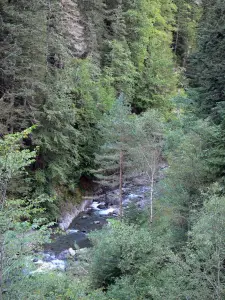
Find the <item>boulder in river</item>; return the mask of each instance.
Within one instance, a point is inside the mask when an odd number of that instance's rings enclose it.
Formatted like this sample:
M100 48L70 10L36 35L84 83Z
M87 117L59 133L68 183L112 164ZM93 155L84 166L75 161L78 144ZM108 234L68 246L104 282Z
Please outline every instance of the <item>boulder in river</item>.
M101 203L96 207L99 209L106 209L107 207L105 203Z
M116 194L118 193L110 192L112 193L108 193L106 197L106 201L108 205L119 205L119 195Z
M70 253L69 254L69 250L65 250L61 252L57 257L59 260L63 260L67 259Z
M76 251L72 248L69 248L68 251L71 256L75 256L76 255Z

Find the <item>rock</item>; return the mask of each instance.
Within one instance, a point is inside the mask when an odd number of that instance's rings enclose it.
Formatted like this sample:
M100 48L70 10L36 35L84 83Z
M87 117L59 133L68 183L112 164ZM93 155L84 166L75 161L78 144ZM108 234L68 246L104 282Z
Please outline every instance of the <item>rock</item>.
M81 248L77 250L76 249L76 254L79 255L85 254L88 250L88 248Z
M111 207L110 208L103 210L99 211L99 215L104 216L109 216L113 214L116 210L115 208Z
M119 205L119 196L115 193L109 193L106 197L106 203L110 205Z
M96 201L93 201L92 205L91 203L91 208L94 210L98 210L98 205L100 205L100 202Z
M94 211L95 210L91 207L89 208L87 208L86 213L86 214L90 216Z
M66 202L62 209L61 216L59 222L59 228L65 231L66 230L67 230L74 219L75 218L89 206L92 202L92 200L85 200L78 206L74 206L74 204L70 202Z
M59 260L63 260L67 259L70 253L69 254L69 250L65 250L61 252L57 257Z
M99 209L106 209L107 208L105 204L100 204L96 207Z
M57 259L55 259L50 262L46 262L42 261L41 260L36 263L40 265L40 267L38 269L29 273L31 275L37 273L41 273L48 272L54 270L58 270L65 271L66 267L65 261Z
M132 179L132 181L134 186L139 186L148 185L148 178L147 180L146 176L139 176Z
M71 234L79 232L79 230L77 229L69 229L65 232L68 234Z
M52 255L52 256L49 254L45 254L44 258L43 256L43 261L46 262L51 262L54 258L55 260L55 255Z
M82 215L82 219L87 219L88 216L84 215L83 217Z
M34 263L37 263L38 261L37 257L36 259L35 257L33 260Z
M94 221L94 224L100 224L100 221Z
M75 256L76 255L76 251L74 249L70 248L69 247L68 251L71 256Z
M140 195L133 194L129 194L128 198L131 199L136 199L140 198Z

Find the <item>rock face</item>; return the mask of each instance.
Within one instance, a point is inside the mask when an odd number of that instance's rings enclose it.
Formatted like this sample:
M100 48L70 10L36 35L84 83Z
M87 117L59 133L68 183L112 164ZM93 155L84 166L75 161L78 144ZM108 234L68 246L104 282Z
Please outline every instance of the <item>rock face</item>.
M65 230L67 230L72 222L74 218L75 218L89 206L91 205L92 201L93 200L84 200L79 206L75 206L71 203L66 203L65 205L59 221L59 225L60 229Z
M88 42L86 36L85 22L78 8L76 1L68 0L61 0L61 3L63 14L62 20L64 31L63 33L66 38L67 44L70 51L70 55L74 57L83 58L88 55Z

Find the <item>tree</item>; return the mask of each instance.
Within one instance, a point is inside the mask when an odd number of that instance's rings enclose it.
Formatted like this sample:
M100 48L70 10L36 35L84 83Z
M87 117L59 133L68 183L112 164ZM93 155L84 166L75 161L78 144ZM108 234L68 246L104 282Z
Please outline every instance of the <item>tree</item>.
M1 130L2 134L11 133L22 130L30 126L36 122L36 111L42 100L38 95L44 92L45 88L43 83L46 72L47 57L46 48L46 30L45 25L47 17L45 7L38 1L31 1L28 3L25 1L18 2L14 1L7 1L3 0L1 3L1 30L0 34L1 52L1 83L0 102L3 109L0 118Z
M223 299L224 295L225 277L223 265L224 259L224 197L220 195L221 191L220 187L217 184L210 187L206 194L203 194L204 200L204 205L200 211L192 211L192 216L193 226L189 233L189 241L185 246L181 252L176 255L175 260L167 265L167 267L162 274L162 279L165 285L162 291L161 297L163 298L164 296L168 299L180 298L201 299Z
M174 44L174 52L176 55L178 64L182 66L182 67L186 67L187 60L190 55L196 50L197 44L196 38L197 32L197 28L201 12L201 5L195 1L191 0L174 0L177 7L176 14L175 13L176 28L174 32L174 38L173 36Z
M31 151L25 148L23 142L31 133L34 128L29 128L20 133L10 134L4 136L0 141L0 227L0 299L3 299L3 290L7 297L14 294L18 281L23 282L23 276L27 276L25 268L28 267L28 257L34 248L38 250L40 245L49 241L50 230L48 228L54 223L48 223L48 221L43 215L44 210L43 206L46 206L46 202L51 202L54 200L44 195L39 195L39 197L31 199L30 197L21 199L16 197L8 192L13 179L20 179L20 176L27 177L27 169L35 160L37 150Z
M107 299L127 299L161 299L158 293L161 282L157 280L158 276L166 263L170 260L171 253L169 249L161 243L160 238L153 235L153 232L146 228L139 228L134 225L129 225L114 220L109 228L106 228L101 232L92 233L91 237L94 247L93 255L91 257L90 279L94 288L106 288Z
M150 191L150 215L149 220L151 224L153 221L153 203L154 185L154 181L158 170L162 152L163 142L163 124L160 119L160 115L157 111L151 110L145 113L136 119L136 127L135 127L137 140L133 148L130 148L132 160L134 165L138 172L147 175L149 183Z
M174 92L176 88L176 74L174 71L174 66L171 46L172 42L172 33L174 22L174 17L175 5L170 1L165 0L155 1L142 0L140 1L127 1L124 5L124 14L126 22L127 40L131 53L132 60L137 72L135 93L132 100L132 105L135 111L139 113L150 108L168 108L170 105L168 100Z
M25 167L31 164L34 160L36 153L35 151L31 152L26 149L20 150L21 145L20 144L21 139L29 134L32 130L28 129L23 132L24 133L10 135L6 135L3 139L0 140L0 192L1 190L0 200L1 228L0 245L0 299L2 299L3 285L3 276L4 254L5 243L4 238L4 233L9 229L10 219L8 221L7 218L6 209L8 205L7 200L7 192L8 186L12 177L16 176L24 171Z
M79 168L77 168L77 181L81 175L90 175L90 170L94 168L94 153L100 142L97 125L103 114L109 110L115 98L115 91L113 87L111 87L111 76L105 77L102 73L99 67L95 65L91 59L81 60L80 58L73 61L73 65L72 77L73 87L71 91L71 99L74 107L75 119L75 127L78 131L77 142L77 147L79 158Z
M190 217L192 209L201 209L203 202L201 194L211 183L220 180L223 170L224 153L221 143L223 139L220 126L213 124L208 120L204 120L198 119L192 112L194 108L190 104L190 99L182 97L176 100L178 105L174 115L168 124L166 132L166 139L164 149L164 156L168 162L169 168L165 171L166 177L161 181L160 188L161 197L160 201L164 208L167 212L172 234L173 245L180 247L180 243L183 244L188 237L187 232L190 230L192 222Z
M207 289L207 297L214 299L223 299L225 295L225 275L223 266L225 253L224 250L225 245L224 242L224 214L225 210L224 201L224 197L219 197L220 189L218 186L214 186L208 194L209 195L204 195L206 198L204 205L190 233L191 239L189 252L187 252L188 257L187 261L193 266L193 276L201 285L196 288L200 290L203 289ZM191 255L191 250L192 252L195 255Z
M129 106L125 104L123 100L122 94L115 102L107 115L106 113L99 123L99 133L102 139L102 145L99 150L100 150L96 155L96 163L99 168L96 172L96 175L102 185L107 186L115 186L119 185L120 195L119 199L120 207L120 216L122 219L122 189L125 175L127 171L131 167L131 163L128 156L129 145L132 143L132 121L131 110Z
M206 0L202 2L202 17L200 21L198 36L198 51L191 56L188 71L188 75L190 79L191 87L198 91L198 95L195 102L196 104L197 111L201 117L206 117L210 116L213 120L219 123L223 123L224 117L224 75L224 69L223 56L225 44L224 39L224 15L225 5L223 1L216 1Z
M131 54L128 46L125 40L121 41L114 40L109 43L109 47L110 51L107 56L108 66L105 67L104 72L107 77L111 79L111 85L116 89L117 95L124 94L126 99L131 99L135 91L135 85L136 69L132 62L131 58Z

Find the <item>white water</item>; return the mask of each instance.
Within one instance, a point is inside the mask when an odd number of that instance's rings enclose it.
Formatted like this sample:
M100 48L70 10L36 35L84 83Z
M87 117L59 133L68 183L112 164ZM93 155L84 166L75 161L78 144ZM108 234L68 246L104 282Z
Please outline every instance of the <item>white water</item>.
M42 259L38 260L35 264L38 268L36 270L30 273L31 274L39 273L56 270L61 271L66 271L66 261L70 254L69 250L65 248L63 251L56 255L52 252L44 253ZM102 209L97 206L101 206L100 205L104 206L107 204L104 202L95 200L84 210L87 214L80 218L85 220L85 224L89 223L90 224L98 224L101 222L95 220L99 220L105 217L105 221L107 216L118 216L119 205L114 205L107 208ZM146 193L151 189L147 186L139 186L129 185L124 189L124 193L123 206L126 207L130 203L143 204L143 207L147 201ZM66 230L68 237L72 237L72 234L82 234L82 228L76 229L76 221L74 227ZM92 212L92 217L88 216L88 212L91 208ZM110 194L114 193L116 199L117 195L117 190L115 191L111 191ZM77 254L75 254L74 259L76 259ZM100 222L96 223L95 222Z

